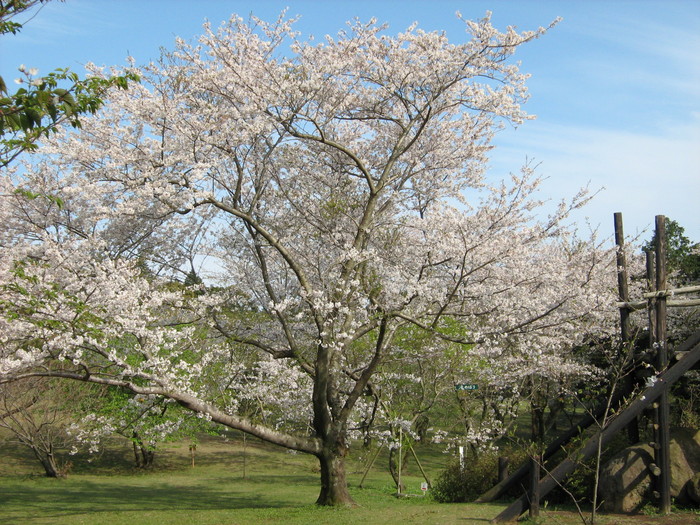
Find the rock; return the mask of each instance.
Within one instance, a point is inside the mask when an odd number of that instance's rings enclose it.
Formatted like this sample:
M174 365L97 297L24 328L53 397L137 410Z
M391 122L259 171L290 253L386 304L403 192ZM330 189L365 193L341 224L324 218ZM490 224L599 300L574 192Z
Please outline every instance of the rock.
M647 444L637 444L622 451L614 456L601 470L599 494L603 503L603 509L610 512L634 512L639 510L647 501L651 501L652 484L651 467L654 462L654 450ZM684 429L673 430L670 446L671 480L671 496L680 502L692 500L690 482L697 478L696 473L700 473L700 431L694 432Z
M671 496L682 501L685 499L684 487L692 479L695 473L690 466L686 456L685 451L689 442L685 437L676 436L671 440L670 447L671 477Z
M650 491L649 472L649 466L653 461L653 450L647 445L637 445L623 450L612 458L601 470L599 490L600 497L603 503L603 510L610 512L633 512L639 510L644 504Z
M700 471L690 480L686 486L686 493L690 501L696 505L700 505Z
M694 471L695 472L700 472L700 430L694 431L683 429L677 433L680 437L686 436L687 444L684 448L685 456L689 464Z

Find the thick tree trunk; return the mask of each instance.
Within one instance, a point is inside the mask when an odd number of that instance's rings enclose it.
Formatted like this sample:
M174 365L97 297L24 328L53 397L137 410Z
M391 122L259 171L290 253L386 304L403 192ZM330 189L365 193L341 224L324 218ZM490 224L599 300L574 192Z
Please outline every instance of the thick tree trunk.
M331 406L336 406L336 413L341 412L338 401L337 390L333 388L329 371L330 354L327 348L319 345L315 366L315 375L312 399L314 414L313 425L316 435L322 444L318 453L314 454L319 458L321 477L321 490L316 504L326 506L354 506L355 504L348 491L345 468L345 457L347 453L347 448L345 440L346 432L344 421L333 421Z
M142 468L142 464L141 457L139 453L139 448L135 440L132 443L134 456L135 466L137 468Z
M152 467L154 462L155 456L155 449L142 448L141 452L142 454L142 458L143 468L148 468Z
M321 476L321 490L318 498L315 504L326 506L355 506L356 504L349 493L346 479L345 462L344 454L337 454L329 453L318 456L320 464Z
M135 467L141 469L145 469L149 468L153 465L155 457L155 450L153 450L141 445L137 445L134 441L133 445L135 462Z

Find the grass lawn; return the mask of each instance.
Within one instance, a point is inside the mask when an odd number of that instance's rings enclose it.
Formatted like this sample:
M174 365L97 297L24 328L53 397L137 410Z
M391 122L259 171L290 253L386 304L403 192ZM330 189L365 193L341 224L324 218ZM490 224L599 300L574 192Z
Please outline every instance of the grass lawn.
M6 443L0 445L0 524L71 524L148 525L321 524L346 525L371 524L486 524L505 507L506 503L489 505L459 504L438 504L428 497L397 498L385 457L380 456L361 488L358 487L364 465L362 457L351 458L349 465L349 480L352 496L360 507L348 509L318 508L313 503L318 495L319 477L315 458L287 452L249 439L244 453L240 436L227 442L219 438L205 438L197 447L194 467L192 467L187 442L169 445L158 452L154 469L142 473L131 468L130 445L124 442L115 442L90 462L83 456L74 459L75 465L68 478L56 480L42 477L39 463L18 446ZM686 514L668 518L640 516L631 517L603 516L600 523L609 524L672 523L676 524L697 523L695 515ZM418 448L417 452L430 477L434 480L447 458L437 449ZM570 512L544 510L538 524L581 524L579 517ZM421 478L415 463L410 463L405 481L409 492L420 493Z

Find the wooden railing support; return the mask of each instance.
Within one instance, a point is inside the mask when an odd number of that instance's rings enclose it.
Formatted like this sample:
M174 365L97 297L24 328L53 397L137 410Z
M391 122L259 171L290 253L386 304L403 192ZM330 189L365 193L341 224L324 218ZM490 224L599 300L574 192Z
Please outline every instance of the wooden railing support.
M573 472L577 467L595 454L600 438L602 446L606 445L616 434L627 426L632 419L640 415L642 411L648 407L654 402L700 360L700 330L698 330L682 344L678 346L679 351L688 352L682 359L658 376L656 382L645 390L625 409L620 412L601 430L587 440L582 449L577 452L575 458L566 458L555 468L546 474L539 484L540 497L544 497L554 488L563 483L567 476ZM519 498L492 520L492 523L500 523L514 520L526 511L529 505L527 493Z

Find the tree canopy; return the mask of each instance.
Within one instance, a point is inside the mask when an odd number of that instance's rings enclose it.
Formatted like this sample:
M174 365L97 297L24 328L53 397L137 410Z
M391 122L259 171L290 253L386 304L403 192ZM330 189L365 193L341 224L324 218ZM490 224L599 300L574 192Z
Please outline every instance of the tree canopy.
M677 221L667 218L666 225L667 253L667 270L671 273L673 278L683 283L694 282L700 280L700 243L691 241L685 234L685 230ZM656 243L656 234L654 234L650 240L643 246L644 250L654 250Z

